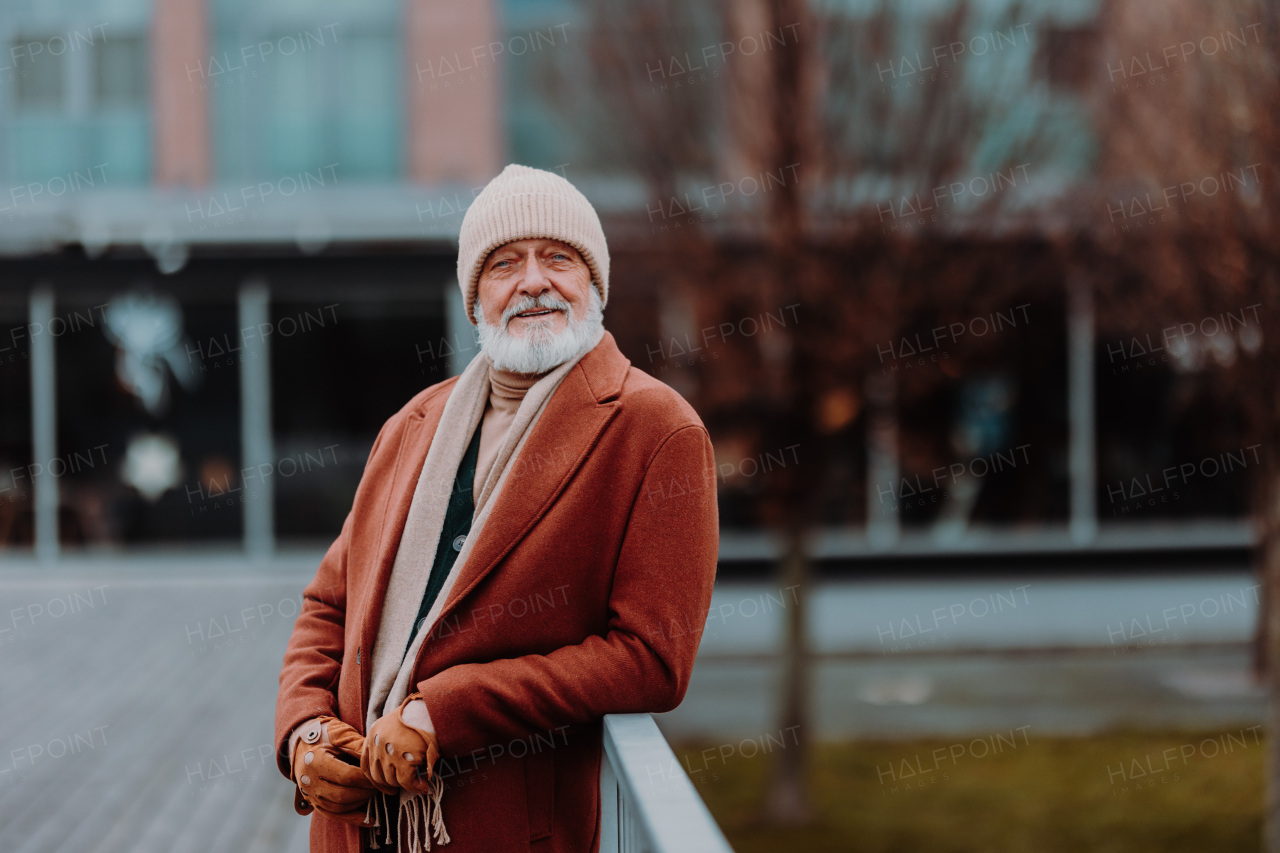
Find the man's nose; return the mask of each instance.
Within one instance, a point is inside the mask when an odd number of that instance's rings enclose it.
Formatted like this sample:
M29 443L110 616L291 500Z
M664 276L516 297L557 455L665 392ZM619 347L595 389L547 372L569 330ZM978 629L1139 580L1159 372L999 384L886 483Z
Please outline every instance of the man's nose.
M550 284L536 258L534 251L531 249L524 265L520 285L520 292L536 297L550 289Z

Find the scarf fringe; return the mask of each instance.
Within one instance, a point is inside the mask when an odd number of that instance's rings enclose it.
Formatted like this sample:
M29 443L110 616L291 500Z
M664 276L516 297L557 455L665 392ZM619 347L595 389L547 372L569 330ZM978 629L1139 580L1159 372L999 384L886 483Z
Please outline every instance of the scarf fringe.
M431 785L432 789L432 800L434 807L434 813L431 819L432 831L438 844L442 846L450 843L451 839L444 824L442 805L442 799L444 788L444 783L438 774L433 774Z
M383 842L389 845L393 842L385 794L376 793L370 799L366 810L365 823L369 828L369 834L370 848L376 850L382 848L378 840L378 828L385 827L386 831Z
M433 775L429 784L430 803L425 795L416 793L400 804L397 825L407 824L409 847L408 853L425 853L433 848L433 838L437 845L443 846L450 843L451 839L444 824L442 805L444 786L443 780L438 773Z

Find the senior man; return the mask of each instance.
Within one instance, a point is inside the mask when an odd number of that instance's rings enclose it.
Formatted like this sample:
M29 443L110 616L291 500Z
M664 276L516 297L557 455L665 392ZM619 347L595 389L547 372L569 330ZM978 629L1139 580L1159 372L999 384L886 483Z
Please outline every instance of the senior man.
M479 330L480 351L459 376L428 387L385 423L373 445L349 515L310 583L284 656L276 714L279 769L295 783L295 807L310 813L312 851L423 850L447 843L451 851L595 851L599 847L601 719L606 713L670 711L683 699L709 607L719 544L712 445L696 412L671 388L631 366L601 322L609 291L609 253L596 211L578 190L557 174L509 164L476 198L462 221L457 269L466 308Z

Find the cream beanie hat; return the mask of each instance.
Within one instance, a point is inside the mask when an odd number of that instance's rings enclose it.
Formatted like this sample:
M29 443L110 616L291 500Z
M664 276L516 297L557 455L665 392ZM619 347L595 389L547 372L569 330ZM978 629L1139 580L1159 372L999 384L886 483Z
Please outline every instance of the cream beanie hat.
M468 319L475 323L473 313L481 267L491 252L499 246L518 240L540 238L556 239L575 247L588 266L604 307L608 298L609 255L606 241L597 213L583 194L564 178L554 173L511 163L477 195L464 216L460 231L457 273Z

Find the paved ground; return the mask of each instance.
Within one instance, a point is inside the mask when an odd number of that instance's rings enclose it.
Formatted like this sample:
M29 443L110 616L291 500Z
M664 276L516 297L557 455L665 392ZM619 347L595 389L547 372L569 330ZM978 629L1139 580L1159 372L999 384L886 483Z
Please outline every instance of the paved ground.
M15 572L0 579L0 848L17 853L56 851L304 851L307 823L291 809L291 788L273 766L272 718L279 665L304 576L243 576L234 579L216 572L61 572L52 579ZM1257 606L1212 613L1207 599L1239 601L1247 578L1219 578L1051 584L1047 582L933 585L835 585L818 590L811 609L815 622L814 739L947 733L991 734L1030 725L1035 732L1091 731L1123 723L1169 726L1250 725L1261 720L1263 699L1247 678L1247 640ZM720 589L692 687L682 707L658 720L672 740L778 736L774 715L777 666L770 654L780 632L789 592L759 584ZM1169 607L1182 633L1174 640ZM978 617L984 597L993 611Z
M1258 612L1258 589L1246 574L1217 573L1195 576L1071 580L1028 577L983 581L825 584L816 588L809 605L812 644L819 657L813 670L813 717L808 735L816 740L944 734L980 734L1029 724L1042 733L1086 733L1124 726L1199 727L1250 725L1263 720L1264 694L1251 677L1249 646ZM776 688L781 671L773 656L796 595L775 585L753 584L720 587L713 603L693 684L683 706L657 720L670 739L764 736L776 730Z
M296 613L296 582L135 584L102 582L7 586L0 590L0 656L4 673L0 710L6 728L0 750L0 846L8 853L59 851L305 851L307 822L292 813L290 785L276 771L271 755L273 701L280 660L291 622L279 610ZM261 605L263 618L247 624L241 611ZM208 640L212 622L237 633Z

